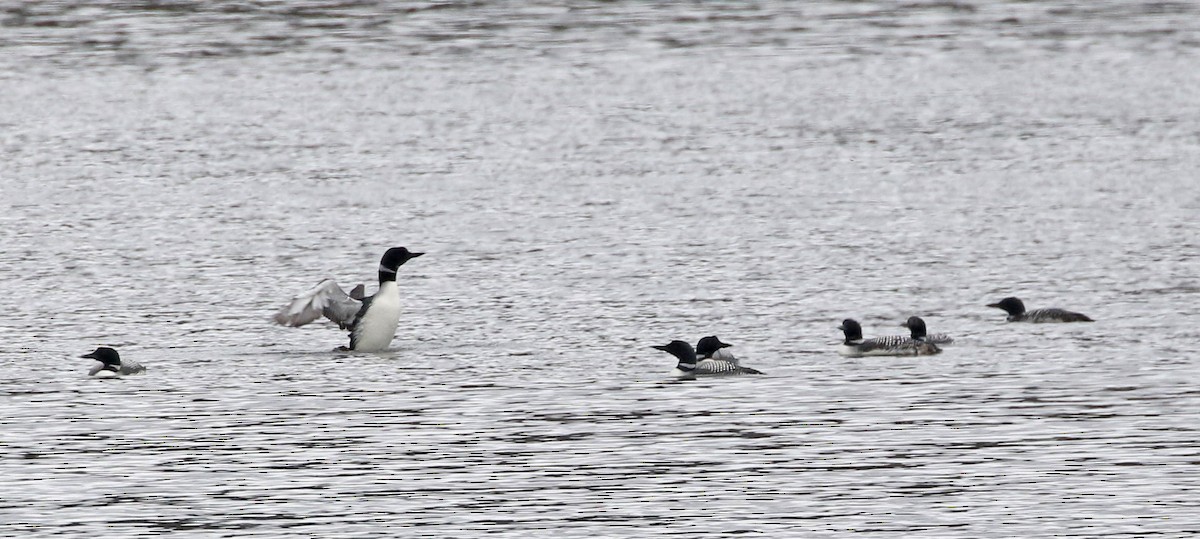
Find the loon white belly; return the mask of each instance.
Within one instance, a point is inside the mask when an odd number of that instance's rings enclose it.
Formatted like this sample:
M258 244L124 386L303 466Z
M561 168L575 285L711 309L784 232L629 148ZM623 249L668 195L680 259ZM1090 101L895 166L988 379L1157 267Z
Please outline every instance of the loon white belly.
M353 331L353 349L359 351L366 351L370 352L386 350L393 339L398 325L401 308L398 287L394 281L388 281L381 284L379 291L373 296L367 310L357 322Z

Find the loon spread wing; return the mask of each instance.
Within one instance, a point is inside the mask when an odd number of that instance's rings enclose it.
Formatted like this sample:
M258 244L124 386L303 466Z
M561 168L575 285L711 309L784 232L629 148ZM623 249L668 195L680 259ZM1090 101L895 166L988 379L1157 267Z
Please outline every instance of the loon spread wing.
M349 295L331 278L326 278L311 289L294 297L290 303L274 315L273 319L277 324L289 326L301 326L314 321L322 315L338 324L343 329L352 328L362 305L361 301ZM362 297L361 284L350 293Z

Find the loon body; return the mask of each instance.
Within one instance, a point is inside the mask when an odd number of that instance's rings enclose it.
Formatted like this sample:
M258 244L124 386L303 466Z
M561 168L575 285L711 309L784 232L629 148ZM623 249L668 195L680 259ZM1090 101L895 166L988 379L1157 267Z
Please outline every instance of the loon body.
M698 360L695 350L689 343L683 341L675 340L665 345L657 345L652 348L668 352L678 359L677 367L672 371L672 375L678 377L687 377L717 375L729 375L762 374L759 370L741 366L733 362L709 358L704 360Z
M273 320L280 325L298 327L312 322L322 315L350 332L350 350L365 351L380 351L388 348L398 326L401 304L396 279L398 268L409 260L425 253L411 252L404 247L396 247L387 250L381 260L378 270L379 289L373 296L364 296L364 286L358 285L348 294L331 278L324 279L313 288L293 298L292 302L274 315Z
M98 363L89 370L88 375L99 378L109 378L124 375L140 373L146 370L144 366L134 361L122 360L115 349L107 347L99 347L94 351L79 357L95 359Z
M1008 313L1006 320L1012 322L1047 323L1072 322L1093 322L1091 318L1083 314L1056 308L1046 308L1027 311L1022 301L1015 297L1007 297L996 303L988 304L988 307L1001 309Z
M882 356L905 356L934 355L942 352L937 346L922 339L915 339L909 336L889 336L863 340L861 325L853 319L845 319L838 329L843 331L845 339L838 351L840 355L847 357ZM902 326L910 327L911 319ZM924 325L921 321L921 332L924 333Z

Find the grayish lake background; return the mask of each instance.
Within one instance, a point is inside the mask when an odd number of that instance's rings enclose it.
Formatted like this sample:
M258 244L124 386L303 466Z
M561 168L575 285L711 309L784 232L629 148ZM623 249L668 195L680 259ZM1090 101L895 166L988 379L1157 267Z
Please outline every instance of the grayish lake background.
M455 2L0 2L0 302L0 537L369 537L831 536L909 537L1178 537L1200 533L1200 375L1196 350L1200 343L1200 6L1193 2ZM372 279L381 252L398 244L429 253L401 268L406 310L391 353L331 353L346 337L327 323L287 330L267 323L271 312L327 274L348 286ZM899 323L913 313L960 340L938 357L848 360L835 355L840 319L858 317L869 336L902 333ZM648 346L716 333L764 376L677 383L667 378L673 359ZM1008 295L1088 313L1095 324L1009 325L987 304ZM113 381L89 380L81 354L105 344L150 367L148 373Z

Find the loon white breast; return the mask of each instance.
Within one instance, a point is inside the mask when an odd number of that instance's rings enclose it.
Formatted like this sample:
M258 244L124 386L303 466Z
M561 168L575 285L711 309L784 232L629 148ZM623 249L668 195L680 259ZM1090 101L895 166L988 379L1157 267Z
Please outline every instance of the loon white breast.
M930 343L907 336L888 336L870 339L863 339L861 325L855 320L846 318L838 328L843 331L845 339L838 351L840 355L847 357L882 356L902 356L933 355L941 352L938 347ZM904 326L908 326L907 321Z
M387 249L382 258L378 270L379 289L373 296L364 296L363 285L358 285L348 294L331 278L324 279L313 288L295 297L289 304L274 315L273 319L277 324L296 327L310 323L322 315L350 332L350 350L365 351L380 351L388 348L398 326L401 304L396 278L399 267L409 260L425 253L408 251L404 246Z
M762 374L759 370L741 366L733 362L709 358L704 360L699 360L693 347L685 341L675 340L665 345L657 345L652 348L668 352L679 360L671 375L678 377L688 377L714 375L729 375Z
M95 359L98 363L88 371L89 376L104 378L117 377L123 375L140 373L146 370L144 366L134 361L122 360L116 350L108 347L99 347L95 350L79 357Z
M988 307L1003 309L1008 315L1005 320L1012 322L1047 323L1080 322L1091 322L1095 320L1083 314L1058 308L1046 308L1027 311L1022 301L1015 297L1007 297L996 303L988 304Z

